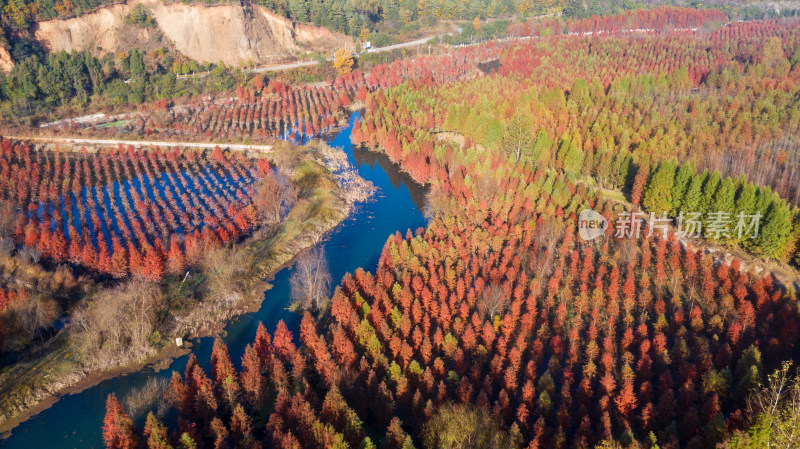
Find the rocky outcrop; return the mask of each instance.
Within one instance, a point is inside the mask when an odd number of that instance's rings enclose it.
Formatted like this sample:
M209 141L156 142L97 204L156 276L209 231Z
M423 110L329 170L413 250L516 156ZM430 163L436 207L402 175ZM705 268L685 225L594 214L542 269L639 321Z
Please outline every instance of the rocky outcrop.
M111 5L80 17L63 20L59 19L40 22L35 33L36 38L52 51L89 50L96 54L115 53L128 50L133 47L146 48L145 42L154 38L156 29L141 28L125 24L125 17L137 3L143 3L150 9L157 24L157 30L182 54L200 62L224 62L229 65L241 65L249 62L260 63L278 62L289 59L301 49L329 51L351 42L348 37L323 28L306 25L298 25L259 6L243 6L239 4L227 4L214 6L190 5L179 3L166 4L151 0L131 0L126 4Z
M114 5L80 17L64 20L51 20L38 23L34 35L36 39L44 44L49 50L54 51L64 50L68 52L75 50L83 50L87 49L95 53L103 54L120 50L119 44L124 36L129 36L125 29L124 17L129 13L131 8L127 5ZM146 34L148 30L137 27L137 33Z
M9 72L15 65L13 60L8 50L0 46L0 70L5 72Z

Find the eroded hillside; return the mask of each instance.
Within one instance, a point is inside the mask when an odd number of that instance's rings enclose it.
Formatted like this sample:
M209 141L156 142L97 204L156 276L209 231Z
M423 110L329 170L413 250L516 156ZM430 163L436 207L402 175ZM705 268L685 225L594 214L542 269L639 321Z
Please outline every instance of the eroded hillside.
M351 38L324 28L294 23L259 6L246 6L230 4L216 6L188 5L180 3L166 4L150 0L133 0L123 4L113 5L77 18L52 20L40 22L35 32L35 38L51 51L89 50L97 54L116 53L127 50L132 47L146 48L159 34L172 44L177 51L199 62L224 62L230 65L237 65L249 62L262 63L278 62L287 59L302 49L327 51L342 45ZM139 2L148 7L156 24L153 28L136 27L125 23L125 18Z

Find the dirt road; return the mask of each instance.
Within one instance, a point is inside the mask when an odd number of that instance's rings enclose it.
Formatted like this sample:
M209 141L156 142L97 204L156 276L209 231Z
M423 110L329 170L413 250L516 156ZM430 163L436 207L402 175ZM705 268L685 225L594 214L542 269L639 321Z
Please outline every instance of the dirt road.
M52 137L4 136L8 139L46 143L81 145L115 146L119 145L139 147L145 146L152 147L156 146L166 148L178 147L191 148L200 148L205 149L217 146L235 151L256 151L268 153L274 148L270 145L262 145L240 144L205 142L181 142L163 141L131 140L99 139Z
M242 68L241 71L245 73L260 73L287 70L317 65L321 62L315 59L311 61L304 61L286 64L277 65L255 68ZM378 53L390 51L397 49L417 46L423 44L439 36L430 36L421 39L368 50L369 53ZM178 78L180 79L192 77L205 77L209 72L201 72L199 73L184 75L179 75ZM323 61L331 61L333 58L328 58Z

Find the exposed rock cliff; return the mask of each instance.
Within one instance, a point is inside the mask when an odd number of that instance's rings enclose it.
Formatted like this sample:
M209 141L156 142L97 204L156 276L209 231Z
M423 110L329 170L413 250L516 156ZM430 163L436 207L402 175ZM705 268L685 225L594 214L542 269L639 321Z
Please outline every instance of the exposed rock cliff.
M14 67L14 62L8 50L0 46L0 70L8 72Z
M152 0L131 0L126 4L112 5L77 18L63 20L59 19L40 22L35 33L36 38L52 51L89 50L96 54L115 53L135 47L148 47L147 43L161 34L181 53L200 62L224 62L230 65L240 65L251 61L257 63L277 62L288 59L300 49L308 49L330 51L350 41L348 37L323 28L294 23L260 6L243 6L239 4L227 4L215 6L191 5L180 3L165 4ZM144 3L151 11L159 31L127 25L124 20L136 3Z

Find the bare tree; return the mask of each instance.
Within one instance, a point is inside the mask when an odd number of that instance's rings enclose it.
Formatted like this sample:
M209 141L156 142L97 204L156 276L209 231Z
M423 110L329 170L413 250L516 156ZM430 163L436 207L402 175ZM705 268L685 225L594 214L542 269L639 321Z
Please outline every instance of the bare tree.
M494 176L494 174L490 174L486 176L478 176L473 179L475 188L473 190L475 191L476 199L486 200L487 203L491 204L496 195L501 192L500 183Z
M170 403L163 400L168 392L169 382L168 378L151 376L148 380L142 387L132 389L123 399L126 409L131 416L137 418L142 417L148 412L154 409L156 416L163 417L168 410Z
M1 254L7 257L11 255L16 246L12 238L5 236L0 236L0 254Z
M751 434L747 432L737 432L731 440L735 443L746 443L739 445L734 444L724 447L762 447L780 449L787 449L800 447L800 378L797 373L791 373L791 362L784 362L781 368L769 376L766 386L752 394L748 401L747 412L750 417L759 417L757 426L761 426L761 431L753 434L761 436L757 443Z
M298 257L290 281L292 309L299 310L324 311L328 305L332 280L323 248L317 247Z
M482 292L478 300L478 304L485 317L492 318L496 315L502 313L508 305L509 301L509 297L506 295L501 286L494 284L485 288Z
M463 449L516 448L520 445L509 432L503 430L501 424L488 413L475 406L467 404L443 404L429 420L424 424L422 439L425 448L434 449L446 448L451 449Z
M87 303L73 311L70 322L73 339L79 349L90 355L91 361L100 366L107 366L116 361L139 357L150 354L153 350L150 346L149 342L157 323L157 315L164 297L159 287L142 279L135 278L130 281L113 289L103 291Z
M537 278L543 279L550 273L554 263L554 253L556 249L556 244L560 241L564 231L563 227L556 223L555 220L547 219L535 226L533 241L539 245L538 253L538 257L529 260L528 269L528 274L534 273Z
M205 300L212 299L219 304L231 305L242 299L241 281L247 274L247 268L249 264L248 256L245 252L230 248L224 247L206 250L204 257L200 265L203 273L207 278L207 286L210 293Z
M522 113L518 113L513 116L506 129L501 141L501 147L504 153L515 156L515 160L519 161L521 156L532 149L533 143L532 131L533 126L530 115Z
M781 368L769 376L768 383L766 387L755 393L748 399L748 411L751 416L755 416L758 413L775 414L786 401L788 399L798 400L800 397L792 398L792 393L797 387L797 381L793 382L790 371L791 364L786 361ZM792 405L791 400L787 405Z
M450 196L441 189L432 189L426 194L425 205L425 209L424 214L426 219L431 220L437 216L446 214L450 209Z
M284 216L293 206L297 200L298 196L298 191L286 177L280 173L276 173L266 177L262 180L257 188L257 193L254 199L254 203L259 213L259 218L266 224L276 224L280 222Z
M41 255L40 251L36 248L32 247L23 247L17 254L27 263L31 264L35 264L39 262Z
M4 339L0 339L0 351L13 351L22 349L37 337L39 331L51 325L58 315L58 305L51 297L38 294L32 295L24 290L20 290L17 299L11 302L3 314L5 318L0 321L0 326L7 326L7 332Z
M14 231L16 220L16 214L17 206L12 200L2 200L0 203L0 236L7 237L11 236Z
M626 265L631 262L636 263L638 260L639 252L639 247L636 239L624 238L626 239L622 239L618 246L619 256L619 265Z

